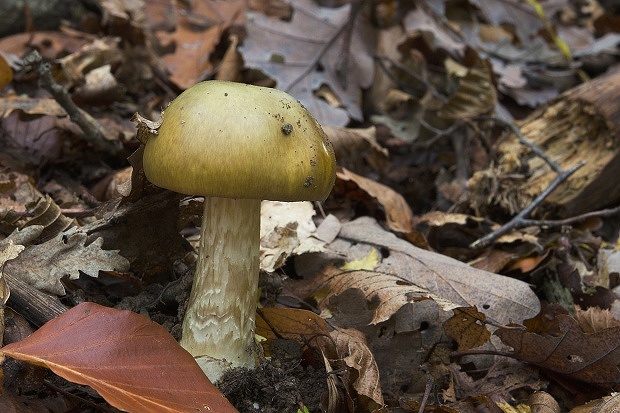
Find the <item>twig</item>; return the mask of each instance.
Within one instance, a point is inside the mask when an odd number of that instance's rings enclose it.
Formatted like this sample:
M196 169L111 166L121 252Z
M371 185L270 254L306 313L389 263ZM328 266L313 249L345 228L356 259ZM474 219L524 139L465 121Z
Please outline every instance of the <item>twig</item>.
M434 380L432 376L429 376L425 387L425 391L421 402L420 405L418 413L423 413L427 404L429 396L430 396L431 389L433 388Z
M470 248L476 249L485 247L503 235L515 229L531 225L532 221L525 218L548 197L560 184L564 182L575 172L580 168L586 164L582 161L567 170L563 170L559 164L552 160L537 146L533 143L528 141L521 133L519 129L514 125L497 118L482 117L479 119L490 119L501 125L509 127L521 143L529 147L532 152L544 160L557 174L553 182L526 207L508 222L496 230L477 240L470 244Z
M35 67L40 77L40 85L49 92L58 103L65 109L71 120L77 124L84 133L84 139L92 145L97 150L113 155L119 154L121 150L121 144L90 115L75 104L64 87L55 82L53 77L50 64L43 62L40 54L35 50L25 57L24 63Z
M522 219L524 226L538 226L553 227L569 225L576 223L582 222L587 219L591 218L595 218L608 217L620 214L620 206L617 207L595 211L593 211L575 216L564 219L558 220L544 220Z

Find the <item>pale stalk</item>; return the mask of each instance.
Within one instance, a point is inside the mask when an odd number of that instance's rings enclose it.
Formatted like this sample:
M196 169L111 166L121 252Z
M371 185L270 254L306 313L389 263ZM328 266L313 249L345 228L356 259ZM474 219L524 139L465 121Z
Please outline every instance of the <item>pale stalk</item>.
M256 364L256 345L254 336L259 270L260 228L260 200L205 197L197 264L192 289L184 319L180 344L193 355L200 366L212 382L216 382L226 370L232 367L244 367L253 368Z

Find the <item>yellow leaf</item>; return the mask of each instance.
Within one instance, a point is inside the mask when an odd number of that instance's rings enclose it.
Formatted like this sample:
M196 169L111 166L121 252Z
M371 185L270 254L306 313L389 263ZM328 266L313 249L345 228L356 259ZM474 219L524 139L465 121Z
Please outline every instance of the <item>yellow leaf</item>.
M374 270L379 263L380 256L378 251L373 247L367 256L360 260L356 260L348 262L341 267L342 270Z

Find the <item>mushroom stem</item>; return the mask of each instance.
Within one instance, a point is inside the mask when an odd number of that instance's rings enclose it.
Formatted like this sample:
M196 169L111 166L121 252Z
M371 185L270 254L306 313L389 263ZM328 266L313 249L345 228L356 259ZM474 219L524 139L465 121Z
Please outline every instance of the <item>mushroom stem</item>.
M206 197L204 203L204 210L197 264L192 289L183 323L181 345L192 354L211 381L216 382L226 370L232 367L244 367L253 368L256 364L256 346L254 336L259 270L260 228L260 200L252 199L237 199Z

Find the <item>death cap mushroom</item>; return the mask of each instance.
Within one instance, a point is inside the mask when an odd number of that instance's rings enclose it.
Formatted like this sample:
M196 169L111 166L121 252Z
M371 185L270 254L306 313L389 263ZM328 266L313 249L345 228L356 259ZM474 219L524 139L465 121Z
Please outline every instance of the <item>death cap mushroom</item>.
M335 181L335 158L332 146L319 124L302 104L284 92L274 89L223 81L204 81L180 94L166 109L159 129L149 137L144 154L144 170L147 177L155 185L186 194L234 198L248 198L283 201L323 200L328 196Z

